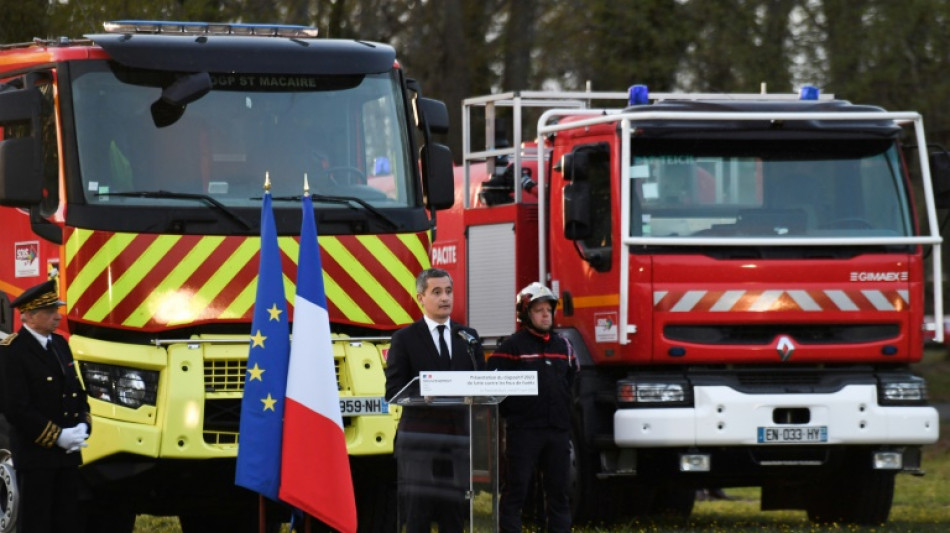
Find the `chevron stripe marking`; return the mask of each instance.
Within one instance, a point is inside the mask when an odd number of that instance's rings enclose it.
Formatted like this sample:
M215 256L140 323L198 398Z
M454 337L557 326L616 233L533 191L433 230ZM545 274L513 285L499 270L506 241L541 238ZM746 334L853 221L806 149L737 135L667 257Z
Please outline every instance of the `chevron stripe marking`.
M104 291L98 300L84 314L82 318L93 321L100 321L108 315L142 280L155 265L179 240L181 236L169 235L159 235L112 285L111 291Z
M215 312L220 307L225 305L217 305L220 300L226 300L229 304L234 294L225 295L225 287L235 279L239 280L240 276L221 268L215 263L213 274L196 292L194 297L201 301L208 302L203 311L202 318L208 319L217 317L219 313ZM257 271L257 267L251 259L257 254L260 248L259 239L245 239L224 263L227 264L242 265L242 270ZM253 279L253 272L248 276Z
M67 290L67 302L78 301L80 296L86 291L96 278L105 271L122 251L134 238L134 234L113 234L86 262L82 268L72 280Z
M225 239L221 236L210 236L203 238L199 241L210 246L194 246L166 277L159 282L153 290L122 324L126 326L142 328L153 316L159 323L176 323L184 316L196 316L208 304L192 297L191 291L178 291L181 286L209 255L209 248L212 250Z
M738 290L716 291L690 290L679 292L655 291L653 297L655 310L662 312L755 312L800 311L808 312L825 311L880 311L885 312L906 310L909 304L909 292L905 290L888 291L876 290L846 291L834 289L819 291L769 289L762 291L750 291Z
M348 276L379 306L392 322L398 324L412 322L411 317L400 305L373 274L367 270L363 263L357 259L352 253L337 240L325 242L324 251L338 263L345 271Z

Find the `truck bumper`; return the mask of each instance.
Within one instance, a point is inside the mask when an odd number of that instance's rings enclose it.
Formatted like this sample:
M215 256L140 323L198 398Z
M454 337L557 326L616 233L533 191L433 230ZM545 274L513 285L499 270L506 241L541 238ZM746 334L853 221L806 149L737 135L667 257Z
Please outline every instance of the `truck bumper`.
M714 446L771 446L760 441L760 428L787 429L826 429L825 439L819 442L801 442L797 445L922 445L936 442L939 436L939 419L937 410L929 406L882 406L878 404L876 387L872 385L849 385L836 392L827 394L745 394L725 386L699 386L694 388L694 408L642 408L617 410L614 414L614 441L617 446L637 448ZM791 424L781 423L782 415L790 409L803 414L807 409L807 422ZM784 445L795 444L783 440Z

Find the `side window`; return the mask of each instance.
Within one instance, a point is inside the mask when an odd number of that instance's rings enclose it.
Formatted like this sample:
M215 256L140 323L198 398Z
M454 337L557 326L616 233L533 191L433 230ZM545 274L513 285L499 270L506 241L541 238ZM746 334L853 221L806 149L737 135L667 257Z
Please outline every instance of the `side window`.
M59 187L59 155L56 116L54 102L54 81L53 74L48 72L30 74L28 78L40 89L42 96L40 123L40 135L43 154L43 187L45 191L44 197L40 207L40 213L43 217L47 217L55 213L58 207L60 194Z
M565 155L563 171L566 183L563 191L564 227L565 237L574 241L578 252L593 268L600 272L610 271L612 260L612 225L610 151L606 143L577 146L570 154Z
M609 249L612 245L612 223L610 165L610 152L606 144L599 144L590 148L588 174L592 209L591 216L591 235L582 241L587 249Z

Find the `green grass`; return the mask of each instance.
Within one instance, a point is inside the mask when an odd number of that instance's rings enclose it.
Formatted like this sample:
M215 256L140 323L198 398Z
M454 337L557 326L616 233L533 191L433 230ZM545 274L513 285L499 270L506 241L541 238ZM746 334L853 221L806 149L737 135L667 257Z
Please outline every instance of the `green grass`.
M730 501L698 501L689 520L685 522L633 522L612 528L574 528L577 532L600 533L614 532L679 533L702 531L712 533L826 533L944 533L950 530L950 428L944 428L939 443L925 448L924 467L927 473L923 478L903 474L898 476L894 502L889 522L883 526L874 527L838 526L816 526L809 522L804 511L759 511L759 490L755 488L729 489ZM138 516L135 533L181 533L177 518Z
M903 474L899 475L889 522L883 526L863 527L842 525L818 526L809 523L805 511L759 511L759 488L728 489L731 501L698 501L689 520L677 522L632 522L612 528L574 528L580 533L683 533L701 531L711 533L942 533L950 531L950 427L945 423L941 428L941 438L938 443L925 447L923 467L927 474L921 478ZM915 372L927 379L931 401L950 404L950 357L947 350L934 348L927 351L923 361L914 367ZM135 533L181 533L177 518L139 516L136 523Z

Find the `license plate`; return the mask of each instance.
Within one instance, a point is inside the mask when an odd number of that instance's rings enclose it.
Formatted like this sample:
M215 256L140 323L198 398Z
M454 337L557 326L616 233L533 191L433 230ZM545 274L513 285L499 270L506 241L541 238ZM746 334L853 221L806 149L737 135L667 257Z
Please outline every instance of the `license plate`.
M347 398L341 398L339 402L342 416L346 417L351 416L376 415L389 414L389 405L383 397L349 397Z
M811 426L807 427L758 427L757 440L759 444L804 443L823 443L828 441L827 426Z

